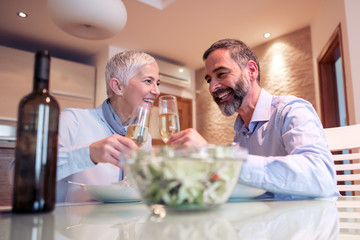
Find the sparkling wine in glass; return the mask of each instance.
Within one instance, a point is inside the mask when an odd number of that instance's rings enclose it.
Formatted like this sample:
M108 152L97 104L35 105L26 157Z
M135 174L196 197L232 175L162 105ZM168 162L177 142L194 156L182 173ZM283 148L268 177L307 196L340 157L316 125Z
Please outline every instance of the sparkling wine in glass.
M135 108L135 109L131 117L128 128L127 132L126 137L131 139L132 140L140 147L147 141L148 135L150 118L151 114L152 106L151 106L147 104L143 104Z
M160 135L164 143L166 143L175 132L179 132L180 130L179 119L178 114L177 101L175 96L169 95L164 95L159 98L159 123Z

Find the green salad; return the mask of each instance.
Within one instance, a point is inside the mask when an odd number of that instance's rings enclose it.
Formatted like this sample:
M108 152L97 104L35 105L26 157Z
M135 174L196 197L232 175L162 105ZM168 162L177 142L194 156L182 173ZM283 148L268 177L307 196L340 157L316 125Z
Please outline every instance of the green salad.
M235 185L241 168L241 161L234 160L232 155L230 160L226 155L220 155L216 152L211 154L215 157L203 156L199 153L178 157L173 154L166 151L166 155L162 152L154 156L142 156L130 166L133 179L136 183L141 193L144 200L149 204L162 204L168 207L179 208L177 207L188 208L197 208L213 206L226 201Z

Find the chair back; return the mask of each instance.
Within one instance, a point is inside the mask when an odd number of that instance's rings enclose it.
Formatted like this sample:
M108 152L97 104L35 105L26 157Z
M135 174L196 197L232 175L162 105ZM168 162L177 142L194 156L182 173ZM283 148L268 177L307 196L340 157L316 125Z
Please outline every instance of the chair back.
M326 128L324 130L327 140L329 148L332 153L335 164L335 166L337 177L337 183L338 189L342 195L360 195L360 123L355 125L345 126L342 127Z

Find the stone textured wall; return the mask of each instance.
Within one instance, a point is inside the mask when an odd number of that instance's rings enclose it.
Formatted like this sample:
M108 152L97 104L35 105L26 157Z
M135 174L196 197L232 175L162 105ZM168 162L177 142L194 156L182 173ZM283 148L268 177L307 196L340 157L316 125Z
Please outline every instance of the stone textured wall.
M259 59L261 71L261 86L274 95L294 95L306 99L315 106L315 93L313 72L310 27L307 27L274 39L253 49ZM215 102L213 101L208 89L208 85L204 79L205 73L205 68L196 71L196 105L197 129L210 143L217 144L231 144L234 134L233 125L237 115L227 117L223 116Z
M316 102L315 97L315 92L314 75L312 57L311 38L310 27L307 27L278 38L254 48L255 53L259 59L261 71L261 78L260 82L261 86L274 95L294 95L305 99L315 106Z

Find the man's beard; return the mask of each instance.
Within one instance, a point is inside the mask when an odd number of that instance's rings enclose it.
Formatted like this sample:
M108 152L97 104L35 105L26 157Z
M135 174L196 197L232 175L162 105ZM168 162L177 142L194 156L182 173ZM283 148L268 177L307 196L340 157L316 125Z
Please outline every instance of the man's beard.
M224 89L220 89L213 93L213 98L214 100L218 105L220 109L225 116L232 116L241 106L245 97L247 94L249 90L249 85L246 79L241 74L240 81L235 85L235 89L230 88ZM221 102L219 97L218 96L224 92L229 90L232 92L228 93L232 95L232 100L231 98L225 102Z

